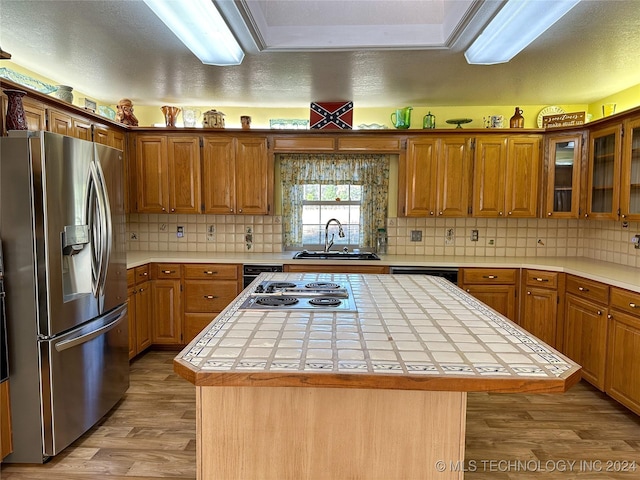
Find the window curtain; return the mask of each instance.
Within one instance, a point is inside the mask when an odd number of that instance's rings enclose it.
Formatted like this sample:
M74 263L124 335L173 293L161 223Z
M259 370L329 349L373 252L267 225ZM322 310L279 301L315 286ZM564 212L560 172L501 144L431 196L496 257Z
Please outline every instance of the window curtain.
M302 246L302 230L303 184L349 184L362 186L362 200L360 222L360 237L359 242L361 246L374 246L377 229L385 227L387 214L389 173L389 159L388 155L364 154L351 155L341 154L280 154L280 173L282 188L283 216L283 241L285 247Z

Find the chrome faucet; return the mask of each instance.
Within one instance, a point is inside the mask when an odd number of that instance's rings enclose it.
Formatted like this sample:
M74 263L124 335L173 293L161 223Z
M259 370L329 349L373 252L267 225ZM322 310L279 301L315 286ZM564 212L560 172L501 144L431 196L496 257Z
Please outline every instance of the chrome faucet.
M335 233L331 235L331 239L329 242L328 231L330 223L334 222L338 224L339 229L338 234L340 238L344 238L345 234L342 225L337 219L333 218L326 223L325 230L325 244L324 251L328 253L334 242Z

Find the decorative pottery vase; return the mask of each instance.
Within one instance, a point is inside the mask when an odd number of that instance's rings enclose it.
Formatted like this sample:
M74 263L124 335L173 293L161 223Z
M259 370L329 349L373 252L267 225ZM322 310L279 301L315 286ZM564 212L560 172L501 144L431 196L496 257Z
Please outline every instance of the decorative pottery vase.
M6 130L28 130L22 98L27 93L23 91L11 89L5 89L4 92L7 96L7 110L5 120Z
M524 118L522 115L523 111L518 107L515 107L515 111L514 115L510 118L510 128L523 128L524 126Z
M165 119L165 123L167 127L175 127L177 118L180 112L181 112L181 108L173 106L162 106L161 109L164 115Z
M63 85L57 85L58 88L54 94L55 97L60 99L68 103L73 103L73 94L72 92L73 88L69 86Z

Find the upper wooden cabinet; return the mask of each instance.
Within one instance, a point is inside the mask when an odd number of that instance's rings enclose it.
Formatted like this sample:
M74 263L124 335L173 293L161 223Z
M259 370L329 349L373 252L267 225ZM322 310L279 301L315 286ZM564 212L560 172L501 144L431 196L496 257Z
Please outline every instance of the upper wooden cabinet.
M471 175L470 146L470 138L457 136L456 137L408 139L406 156L402 157L399 172L400 183L399 194L399 213L409 217L462 217L467 216L470 202L469 179Z
M136 211L142 213L201 213L201 190L199 136L138 135L135 140L135 161Z
M621 219L636 221L640 220L640 119L639 117L626 121L624 125L624 141L622 158L621 179L620 203Z
M219 214L232 214L265 215L272 213L271 208L274 181L273 164L269 156L266 137L204 137L203 150L204 213Z
M534 135L489 136L477 136L475 152L473 182L473 217L536 217L539 198L541 136Z
M48 122L48 130L51 132L74 137L89 141L93 141L92 123L87 118L81 118L53 108L47 108Z
M584 137L583 132L573 134L557 134L549 135L546 140L545 175L544 215L550 218L578 218L584 207L581 203L581 171Z
M605 127L590 131L589 164L588 168L587 207L586 217L596 219L612 219L617 220L619 216L621 151L622 124Z

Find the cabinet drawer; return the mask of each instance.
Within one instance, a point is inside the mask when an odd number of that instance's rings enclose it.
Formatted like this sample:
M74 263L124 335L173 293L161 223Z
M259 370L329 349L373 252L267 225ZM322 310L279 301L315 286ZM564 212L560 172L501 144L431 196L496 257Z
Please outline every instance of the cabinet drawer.
M525 281L528 286L543 288L556 289L558 285L558 272L550 272L534 270L526 270L525 275Z
M179 264L165 264L159 263L154 265L153 274L154 272L154 279L165 279L163 278L172 279L181 279L181 270Z
M237 295L237 281L214 281L190 280L185 282L185 290L184 294L185 304L185 312L193 313L204 312L219 312L225 308Z
M607 285L580 277L568 275L566 285L566 292L579 296L594 302L597 302L606 304L609 300L609 288Z
M632 315L640 317L640 294L638 293L614 287L611 287L611 299L610 297L611 306L615 308L629 313Z
M401 151L401 140L398 138L368 137L362 138L351 138L348 137L344 138L338 138L338 151Z
M481 268L475 269L463 269L463 284L515 284L517 277L517 269L485 269Z
M149 265L142 265L144 266L135 267L135 283L137 284L149 280Z
M184 270L184 277L188 279L238 279L238 267L234 264L187 264L183 266Z
M335 147L335 139L332 137L317 137L299 137L295 138L281 137L274 138L274 151L293 151L297 152L306 151L333 151Z

